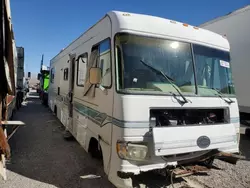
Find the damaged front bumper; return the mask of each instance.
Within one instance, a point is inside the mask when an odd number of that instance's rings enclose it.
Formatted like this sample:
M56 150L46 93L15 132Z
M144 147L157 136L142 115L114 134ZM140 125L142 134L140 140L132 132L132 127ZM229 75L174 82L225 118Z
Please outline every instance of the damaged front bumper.
M228 163L236 165L238 160L243 160L247 159L243 156L235 154L222 152L218 150L212 150L201 156L191 159L172 162L159 163L155 164L145 165L141 165L139 166L134 164L134 165L128 162L129 163L124 163L121 170L117 172L118 177L125 179L141 173L150 171L159 170L170 171L168 170L174 171L175 177L181 177L197 173L204 172L208 171L212 166L212 163L214 159L218 159ZM207 163L207 161L211 161L211 163Z

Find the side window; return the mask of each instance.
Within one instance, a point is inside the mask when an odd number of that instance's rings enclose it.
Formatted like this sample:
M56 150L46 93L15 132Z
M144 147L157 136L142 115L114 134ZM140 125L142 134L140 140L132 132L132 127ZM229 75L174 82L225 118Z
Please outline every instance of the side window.
M68 80L68 68L65 68L64 71L64 80Z
M101 85L104 87L110 87L111 85L111 54L110 39L107 39L103 41L98 45L99 52L98 57L98 66L101 70L102 76L102 80Z
M77 78L76 83L77 81L77 86L81 86L83 87L85 82L86 74L88 59L88 55L89 54L85 53L81 55L80 55L77 60Z
M51 80L50 78L51 83L54 83L55 71L55 69L53 67L50 72L50 76Z

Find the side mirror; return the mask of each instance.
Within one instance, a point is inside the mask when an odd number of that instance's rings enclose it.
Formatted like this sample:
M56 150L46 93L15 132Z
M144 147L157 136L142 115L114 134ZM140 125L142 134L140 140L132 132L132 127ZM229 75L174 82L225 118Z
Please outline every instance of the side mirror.
M40 72L39 74L38 72L37 79L38 80L40 80L41 76Z
M28 78L31 78L31 72L28 72Z
M99 84L101 81L101 69L96 67L92 67L90 70L89 75L90 83L94 85L97 84Z

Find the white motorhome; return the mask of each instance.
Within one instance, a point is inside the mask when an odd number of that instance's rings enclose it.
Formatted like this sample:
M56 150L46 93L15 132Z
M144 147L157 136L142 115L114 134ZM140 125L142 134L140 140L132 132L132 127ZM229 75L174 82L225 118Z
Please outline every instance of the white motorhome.
M50 71L49 106L70 133L76 138L83 148L94 156L103 156L104 170L111 182L118 187L129 187L132 179L124 179L129 175L156 169L162 169L191 161L196 161L212 151L217 150L231 153L238 152L239 132L239 117L237 101L235 97L230 64L230 47L228 41L222 36L209 31L186 24L162 18L152 16L114 11L110 11L98 22L53 58L50 63Z

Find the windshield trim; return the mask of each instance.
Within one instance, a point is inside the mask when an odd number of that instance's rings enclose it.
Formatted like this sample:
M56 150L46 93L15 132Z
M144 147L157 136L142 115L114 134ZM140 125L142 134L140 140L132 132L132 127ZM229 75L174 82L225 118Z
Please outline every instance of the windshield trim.
M195 94L198 95L198 89L197 78L197 77L196 73L197 75L196 62L194 54L194 51L192 43L191 44L191 51L193 66L194 76L195 90Z
M203 41L196 40L187 38L181 38L181 36L176 37L176 36L167 35L156 33L149 32L137 30L125 29L123 29L121 30L114 35L116 36L118 34L130 34L136 36L140 36L152 38L161 39L174 40L176 41L189 43L201 45L212 48L214 48L225 51L229 51L231 49L225 46L216 45L211 43L207 43Z
M180 42L189 43L191 48L192 62L194 74L195 92L193 93L183 92L184 97L207 97L218 98L218 96L216 95L201 95L198 93L197 76L196 63L194 55L193 44L198 45L204 46L205 47L217 49L225 52L230 52L229 49L223 49L217 46L212 46L205 43L197 43L197 41L187 41L180 39L173 38L165 36L162 37L156 36L147 35L143 33L135 33L127 31L120 31L122 32L117 32L113 37L114 60L115 76L115 90L117 94L132 95L141 95L160 96L168 96L172 97L173 95L169 93L164 92L151 94L152 93L146 93L143 91L138 91L134 92L124 91L124 89L118 89L118 75L116 49L117 48L116 43L116 39L117 35L124 34L128 34L141 37L145 37L157 39L170 40L174 40ZM223 93L223 96L230 98L236 98L236 94L229 94ZM229 53L229 56L231 60L231 54Z
M134 92L121 90L116 90L117 94L130 95L138 95L155 96L160 96L173 97L173 95L169 93L164 92L160 93L146 93L142 91L138 91ZM183 92L185 93L181 93L186 97L193 97L206 98L210 97L208 98L218 98L218 95L199 95L187 93ZM223 97L226 97L232 99L236 98L236 95L232 94L228 95L229 94L224 94ZM177 96L179 96L178 94Z

